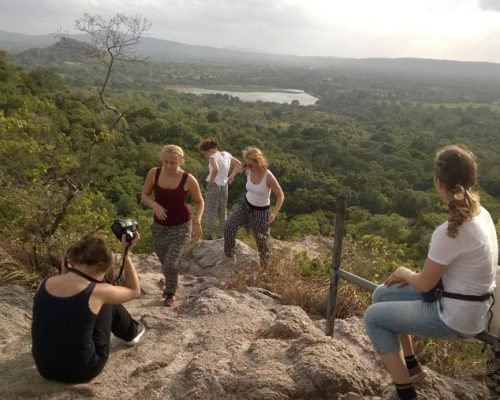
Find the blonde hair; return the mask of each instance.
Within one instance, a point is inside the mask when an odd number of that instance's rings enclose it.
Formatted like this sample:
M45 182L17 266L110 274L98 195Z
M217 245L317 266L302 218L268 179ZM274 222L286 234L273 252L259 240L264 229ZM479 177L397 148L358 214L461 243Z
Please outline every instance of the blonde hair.
M268 162L266 158L260 149L257 148L252 146L248 146L242 151L242 155L244 159L248 159L256 162L258 167L267 168L268 166Z
M161 152L161 156L162 156L166 153L168 153L176 155L180 158L181 162L181 164L184 160L184 153L183 149L179 146L172 144L171 144L163 146Z
M437 151L434 161L434 174L445 186L448 191L452 194L452 198L448 204L449 211L447 235L455 238L458 234L458 227L478 213L480 208L479 194L471 189L476 182L477 174L477 163L474 153L465 146L461 145L448 145Z

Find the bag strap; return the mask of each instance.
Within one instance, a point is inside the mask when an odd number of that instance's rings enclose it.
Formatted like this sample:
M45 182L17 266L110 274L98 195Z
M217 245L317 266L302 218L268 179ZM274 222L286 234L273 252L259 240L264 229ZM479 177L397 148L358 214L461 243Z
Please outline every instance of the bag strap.
M471 301L482 302L487 300L493 295L490 293L486 293L482 295L467 295L455 293L448 292L444 291L440 292L438 290L438 294L442 297L445 297L462 300Z
M436 297L438 301L439 307L441 312L443 312L443 307L440 300L443 297L451 298L461 300L469 301L482 302L486 301L492 297L493 301L489 309L490 313L495 300L493 294L494 293L486 293L482 295L468 295L456 293L448 292L445 291L441 280L440 279L438 286L435 290ZM492 318L492 312L490 318L490 323Z

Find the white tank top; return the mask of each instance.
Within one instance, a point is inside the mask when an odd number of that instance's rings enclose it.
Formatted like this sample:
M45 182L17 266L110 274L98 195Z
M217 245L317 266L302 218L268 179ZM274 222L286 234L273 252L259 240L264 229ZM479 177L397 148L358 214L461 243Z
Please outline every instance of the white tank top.
M228 175L231 164L231 156L229 152L224 151L222 152L217 152L210 156L212 158L216 161L219 169L214 181L218 186L223 186L227 184L228 179ZM212 166L209 162L209 174L205 182L209 182L212 172Z
M247 177L246 190L247 190L246 197L249 203L255 206L260 207L264 207L270 205L270 198L271 188L267 184L267 175L272 174L268 169L264 174L260 182L255 185L251 180L250 175L250 171L247 170L246 173Z

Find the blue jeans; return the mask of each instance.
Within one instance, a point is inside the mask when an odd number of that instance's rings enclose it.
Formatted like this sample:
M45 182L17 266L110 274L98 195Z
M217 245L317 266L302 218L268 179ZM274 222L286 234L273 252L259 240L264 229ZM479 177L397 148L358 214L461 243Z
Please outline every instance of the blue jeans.
M441 339L457 340L462 338L458 333L444 324L439 317L437 302L430 303L422 301L422 292L409 285L398 288L396 284L389 286L379 285L374 292L372 298L373 304L368 307L364 315L364 321L367 332L376 350L380 353L388 353L400 351L400 344L397 334L404 334Z

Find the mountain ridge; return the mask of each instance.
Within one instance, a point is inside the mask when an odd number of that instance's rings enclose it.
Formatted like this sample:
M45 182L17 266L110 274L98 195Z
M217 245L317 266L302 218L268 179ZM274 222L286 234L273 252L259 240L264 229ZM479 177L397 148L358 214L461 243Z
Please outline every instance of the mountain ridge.
M137 48L138 52L148 57L153 61L210 61L256 63L267 62L298 65L313 68L320 68L333 66L340 67L385 70L389 72L393 70L406 70L410 72L437 73L444 74L448 71L464 76L500 79L500 63L473 61L463 61L407 57L389 58L380 57L362 58L351 58L328 56L302 56L290 54L266 53L255 50L220 48L216 47L183 43L169 40L150 37L143 37ZM29 35L0 30L0 47L9 52L19 52L34 48L41 48L51 46L59 41L58 34L54 33L42 35ZM69 37L79 41L88 42L85 34L68 35Z

